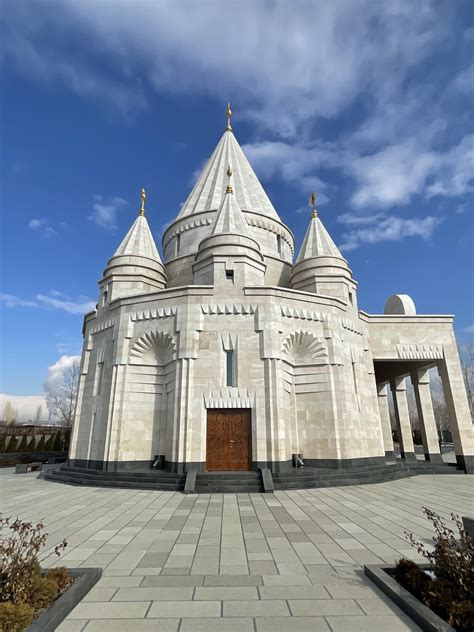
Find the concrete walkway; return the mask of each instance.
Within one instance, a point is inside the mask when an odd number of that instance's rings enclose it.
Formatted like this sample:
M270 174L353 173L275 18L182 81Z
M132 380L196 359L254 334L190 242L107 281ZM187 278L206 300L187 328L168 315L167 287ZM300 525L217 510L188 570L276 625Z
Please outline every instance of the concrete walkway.
M0 471L2 513L30 520L44 519L51 547L65 537L69 544L61 563L70 566L103 566L103 578L58 628L59 632L127 631L188 632L201 631L278 632L382 630L386 632L419 629L381 594L362 573L364 563L391 563L402 556L418 559L403 537L404 529L413 532L420 538L429 540L433 533L421 510L424 504L447 518L451 511L465 515L474 513L474 476L424 476L373 485L258 494L205 495L187 496L177 493L74 487L38 480L35 474L15 475L11 469Z

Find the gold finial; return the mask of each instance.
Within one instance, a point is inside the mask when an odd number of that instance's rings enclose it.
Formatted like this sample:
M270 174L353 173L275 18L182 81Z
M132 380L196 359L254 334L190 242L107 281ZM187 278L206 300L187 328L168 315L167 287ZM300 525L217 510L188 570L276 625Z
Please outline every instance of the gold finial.
M232 131L231 120L232 113L230 105L230 103L227 103L226 115L227 117L227 123L226 130L231 131Z
M318 213L315 207L316 196L314 190L311 194L310 199L310 203L312 211L311 217L314 218L318 217Z
M139 212L139 216L145 216L145 204L147 196L144 188L142 188L141 193L141 208Z
M229 166L226 173L228 178L228 184L226 189L226 193L233 193L233 191L230 181L232 175L232 171L230 165Z

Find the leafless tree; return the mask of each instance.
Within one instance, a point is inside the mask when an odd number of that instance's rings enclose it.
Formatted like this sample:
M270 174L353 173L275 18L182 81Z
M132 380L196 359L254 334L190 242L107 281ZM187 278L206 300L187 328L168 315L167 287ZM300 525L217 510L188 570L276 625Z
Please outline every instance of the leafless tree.
M14 425L17 420L18 411L14 408L9 400L7 400L4 405L3 416L3 420L6 425Z
M40 421L41 419L43 410L42 405L39 405L37 408L35 417L35 421Z
M78 390L79 374L79 361L76 361L63 372L59 381L55 387L51 389L47 396L47 405L51 414L57 417L65 425L72 426Z

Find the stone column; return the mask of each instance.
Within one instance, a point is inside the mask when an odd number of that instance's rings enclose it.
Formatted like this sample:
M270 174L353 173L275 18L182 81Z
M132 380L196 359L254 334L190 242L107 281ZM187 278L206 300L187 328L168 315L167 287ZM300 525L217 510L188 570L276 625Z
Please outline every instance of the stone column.
M453 347L445 348L445 359L438 363L438 369L442 381L443 389L456 456L458 466L468 473L474 473L474 428L469 408L460 362L456 346L453 343Z
M399 437L400 449L401 457L407 461L416 461L408 405L406 395L406 386L404 377L397 377L391 381L391 388L393 396L395 413Z
M424 450L425 460L436 463L444 463L440 451L437 429L433 408L429 382L429 374L428 369L419 369L411 372L411 377L414 390L420 428Z
M394 458L395 455L394 450L388 402L388 396L386 383L382 384L377 384L378 402L381 426L385 453L385 457L389 459Z

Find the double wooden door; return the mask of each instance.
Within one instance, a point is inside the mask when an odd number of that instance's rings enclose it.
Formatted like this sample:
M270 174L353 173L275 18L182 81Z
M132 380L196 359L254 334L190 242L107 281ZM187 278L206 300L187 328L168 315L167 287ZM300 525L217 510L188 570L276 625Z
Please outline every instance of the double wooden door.
M251 470L252 462L251 437L251 409L207 409L207 439L206 470L212 471Z

